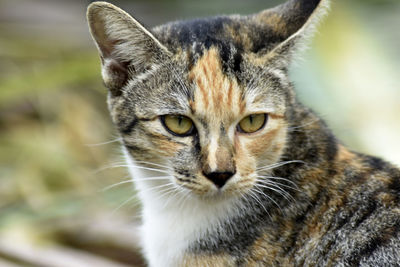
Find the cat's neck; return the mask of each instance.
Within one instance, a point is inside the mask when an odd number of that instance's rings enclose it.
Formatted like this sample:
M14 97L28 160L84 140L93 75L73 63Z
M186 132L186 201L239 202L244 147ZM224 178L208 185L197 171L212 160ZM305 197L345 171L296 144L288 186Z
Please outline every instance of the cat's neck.
M288 115L289 124L286 149L282 157L282 159L303 161L305 163L309 166L319 167L333 161L338 151L338 141L324 121L316 115L313 111L299 103L295 102L291 110Z
M211 203L191 195L187 192L170 190L168 188L169 180L157 180L152 178L160 176L159 172L141 168L137 168L138 164L125 152L131 175L138 190L138 195L143 205L142 216L143 223L141 228L142 244L147 258L158 262L150 262L151 266L177 266L177 262L181 261L184 256L183 253L195 242L205 237L208 232L212 231L215 226L227 221L232 217L243 211L238 198L222 199L216 199Z

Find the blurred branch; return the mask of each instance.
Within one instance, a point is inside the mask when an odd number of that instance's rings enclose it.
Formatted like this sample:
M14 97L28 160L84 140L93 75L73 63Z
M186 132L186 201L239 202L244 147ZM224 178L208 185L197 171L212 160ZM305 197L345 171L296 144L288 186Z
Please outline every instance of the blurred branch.
M104 267L141 267L145 266L143 258L140 253L138 245L137 225L127 222L115 215L112 220L104 216L93 216L83 219L74 217L57 220L49 220L40 222L29 231L35 231L36 235L47 236L46 240L54 240L50 244L44 245L40 245L33 241L26 240L20 241L16 241L18 238L7 236L0 239L0 267L1 265L1 260L23 265L47 267L85 267L89 266Z
M128 267L129 265L121 264L102 257L100 256L60 246L42 247L35 246L25 243L18 243L13 240L0 240L0 255L9 259L15 259L16 262L22 262L31 265L46 267L85 267L89 266L104 267Z

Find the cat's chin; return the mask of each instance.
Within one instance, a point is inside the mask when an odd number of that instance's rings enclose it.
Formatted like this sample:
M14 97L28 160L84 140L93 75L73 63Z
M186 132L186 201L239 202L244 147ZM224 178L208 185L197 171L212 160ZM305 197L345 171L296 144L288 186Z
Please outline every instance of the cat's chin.
M236 199L241 198L242 195L237 193L237 194L230 192L209 192L208 194L204 194L200 195L193 192L193 193L192 197L198 201L208 203L211 205L216 205L214 204L218 203L235 200Z
M193 198L195 198L201 201L210 201L212 202L217 201L221 201L238 198L245 196L249 192L253 186L250 184L243 185L243 183L239 186L235 184L230 184L221 188L219 188L213 185L206 185L200 188L198 187L194 187L180 184L180 186L191 192L187 193Z

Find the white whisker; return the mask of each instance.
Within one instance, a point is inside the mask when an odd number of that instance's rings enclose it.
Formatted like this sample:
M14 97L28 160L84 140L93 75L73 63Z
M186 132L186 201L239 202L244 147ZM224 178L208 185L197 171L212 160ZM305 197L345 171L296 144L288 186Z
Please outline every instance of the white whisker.
M303 128L307 126L311 125L321 120L318 118L316 118L314 119L309 122L298 126L290 127L287 129L290 131L296 131L298 129Z
M98 169L93 171L93 174L97 174L106 170L111 169L117 168L128 167L128 165L124 164L126 165L119 165L115 164L117 165L110 165L99 168Z
M161 190L158 192L159 194L155 200L156 201L160 200L161 199L165 196L169 194L170 194L176 190L174 187L169 187L165 188Z
M294 200L292 196L287 192L278 186L274 184L264 185L266 184L260 184L256 183L255 186L259 188L265 188L269 190L273 191L283 196L286 200L290 201L290 199ZM274 186L276 187L278 188L274 188Z
M170 173L166 170L159 169L136 165L120 164L122 165L113 165L104 167L99 169L94 172L95 174L103 171L108 169L117 168L123 168L132 167L140 169L148 170L163 173L168 174Z
M92 147L104 145L116 142L118 142L122 141L122 138L116 138L116 139L104 142L91 144L85 144L85 146Z
M169 182L169 183L164 184L148 188L144 190L139 191L141 192L141 193L154 191L155 190L166 187L173 185L175 184L173 182ZM159 194L161 192L160 190Z
M255 192L251 191L254 190L254 186L249 192L250 196L252 196L255 201L256 199L256 201L264 210L266 212L269 214L267 210L264 205L263 205L261 200L260 200L258 196Z
M160 176L150 177L136 178L132 178L132 179L134 182L141 181L159 180L170 180L171 176L167 175L168 176Z
M172 181L171 183L169 183L153 187L149 188L146 190L142 190L141 193L146 192L157 190L157 189L161 189L158 193L160 194L171 189L172 188L164 188L173 185ZM129 198L122 203L115 209L113 210L112 214L113 214L128 203L134 199L137 198L137 195L135 194ZM162 189L163 188L165 189Z
M171 194L166 201L163 206L164 208L169 206L168 205L168 204L171 200L173 198L179 194L180 192L178 187L174 186L173 189L173 191L169 194Z
M148 170L162 173L169 174L171 173L166 170L159 169L155 168L153 168L137 165L129 165L129 167L132 167L140 169Z
M102 189L101 192L104 192L113 188L119 185L130 183L132 183L136 181L140 181L155 180L161 180L159 181L165 180L169 180L170 176L158 176L160 177L156 177L138 178L130 178L130 179L119 182L116 183L108 186ZM125 178L127 178L126 176Z
M119 205L116 209L113 210L111 214L113 215L116 212L121 208L131 201L135 199L137 199L137 197L135 193L134 195L130 197Z
M271 201L278 207L282 214L283 214L283 212L281 208L277 202L271 197L266 194L260 190L256 189L255 187L257 187L257 185L254 187L252 189L263 196L267 198Z
M183 193L182 194L183 197L178 200L179 203L180 201L178 209L180 210L183 209L184 206L188 198L190 198L192 192L190 190L180 189Z
M135 163L139 163L151 165L159 167L164 168L167 170L172 170L174 169L168 166L169 165L164 165L160 164L147 161L135 161Z
M134 181L131 179L127 180L126 180L119 182L115 183L106 187L101 190L101 192L104 192L109 190L119 185L130 183L131 183ZM127 178L126 176L125 178Z
M258 180L258 181L263 182L270 182L272 180L277 180L284 181L292 185L293 185L293 187L288 185L282 184L284 183L279 183L275 181L272 182L277 183L283 186L299 191L298 188L299 188L297 184L294 182L286 178L281 177L269 176L258 175L257 178L263 178Z
M289 188L287 189L293 190L298 192L302 192L301 191L297 189L287 185L272 181L267 182L269 181L260 182L262 181L257 181L258 186L259 185L268 186L272 186L280 190L285 193L285 194L289 196L294 200L292 196L291 196L289 192L288 192L283 188Z
M277 168L291 163L304 163L305 165L305 162L300 160L291 160L289 161L285 161L279 162L265 166L263 166L255 169L258 171L263 171Z
M255 200L256 200L257 204L258 202L271 220L273 219L270 213L269 212L262 203L260 199L258 198L257 193L256 193L252 191L253 189L248 192L252 194L249 195Z

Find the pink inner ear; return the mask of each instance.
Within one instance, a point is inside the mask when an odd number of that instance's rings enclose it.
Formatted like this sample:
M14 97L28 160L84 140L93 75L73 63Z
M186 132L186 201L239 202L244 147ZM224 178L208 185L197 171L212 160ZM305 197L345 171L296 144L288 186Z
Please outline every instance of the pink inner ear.
M116 41L111 40L109 36L106 33L106 31L104 23L100 17L92 26L93 35L100 50L102 59L103 58L109 58L111 55L115 45Z
M128 75L127 64L124 64L114 59L106 58L107 59L102 59L103 63L102 75L105 86L109 89L113 96L117 96L121 95L121 91L122 87L126 84L128 79Z

